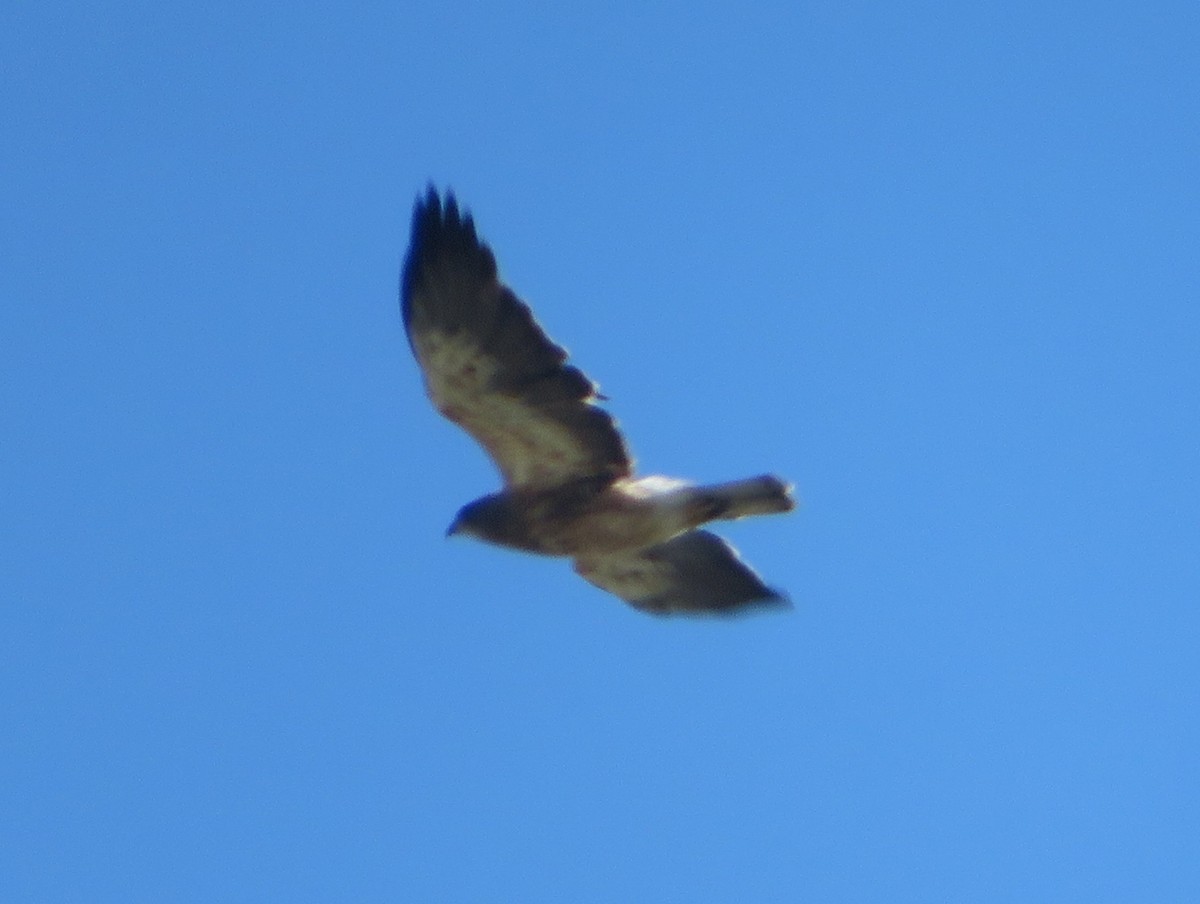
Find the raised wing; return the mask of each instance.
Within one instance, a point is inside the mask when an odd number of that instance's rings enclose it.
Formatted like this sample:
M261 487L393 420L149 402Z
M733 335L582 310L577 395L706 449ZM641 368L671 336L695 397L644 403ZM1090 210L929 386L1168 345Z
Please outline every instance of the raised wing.
M585 477L619 478L632 472L631 458L611 416L594 404L596 386L578 369L566 364L567 353L545 335L527 306L499 281L492 251L478 240L470 214L460 214L454 197L448 194L444 206L433 188L415 207L411 242L402 277L402 313L410 344L423 371L427 393L440 412L469 432L489 453L509 486L550 487Z
M639 609L658 615L729 615L754 607L786 608L790 605L786 598L766 585L726 541L708 531L694 530L655 546L619 554L579 558L575 562L575 570L589 582L619 597Z

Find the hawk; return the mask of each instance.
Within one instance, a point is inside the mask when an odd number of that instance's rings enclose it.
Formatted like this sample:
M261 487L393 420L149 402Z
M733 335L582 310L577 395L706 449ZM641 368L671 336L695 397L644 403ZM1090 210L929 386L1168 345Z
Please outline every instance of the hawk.
M532 553L572 558L577 574L641 610L660 615L728 614L753 606L787 606L786 598L766 585L725 540L698 527L708 522L793 510L790 485L771 475L703 486L658 476L634 477L633 460L612 416L598 405L597 386L567 360L567 352L547 336L528 307L499 278L493 253L477 236L472 216L448 192L444 201L433 187L416 202L401 288L402 315L409 342L422 371L428 396L441 414L467 431L488 453L503 477L503 489L465 505L446 533L470 535L487 542Z

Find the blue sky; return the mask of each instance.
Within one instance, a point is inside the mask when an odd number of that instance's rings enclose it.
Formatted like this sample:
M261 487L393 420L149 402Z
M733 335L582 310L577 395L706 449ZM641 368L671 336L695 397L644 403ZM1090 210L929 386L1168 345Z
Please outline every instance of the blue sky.
M134 4L11 4L0 16L0 248L0 718L0 899L13 902L258 901L1193 901L1200 897L1200 479L1200 193L1200 15L1192 3ZM651 620L577 579L566 565L442 537L456 509L498 481L483 453L428 406L402 333L395 293L413 199L429 180L459 192L512 284L609 397L644 470L712 481L772 471L793 479L804 505L793 516L733 524L723 531L796 605L792 613L719 623Z

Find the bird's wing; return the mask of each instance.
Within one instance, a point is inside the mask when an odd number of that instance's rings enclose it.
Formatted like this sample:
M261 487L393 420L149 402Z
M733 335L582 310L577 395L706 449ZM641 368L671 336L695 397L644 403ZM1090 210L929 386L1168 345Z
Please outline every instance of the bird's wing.
M718 536L703 530L693 530L658 545L625 553L581 557L575 560L575 570L589 582L619 597L639 609L658 615L716 615L733 614L752 607L786 608L790 605L786 597L765 585L755 572L742 561L732 546Z
M428 395L441 413L471 434L491 456L509 487L547 487L586 477L618 478L630 474L633 462L611 415L594 404L596 386L578 369L566 364L567 353L544 334L527 305L499 280L493 252L477 238L471 215L460 212L452 194L443 202L432 188L415 206L411 243L402 275L402 314L408 338L423 373Z

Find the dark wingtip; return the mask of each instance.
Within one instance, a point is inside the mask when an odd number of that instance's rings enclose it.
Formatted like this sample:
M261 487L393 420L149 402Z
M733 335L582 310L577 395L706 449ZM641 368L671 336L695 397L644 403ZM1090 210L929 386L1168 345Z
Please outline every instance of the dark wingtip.
M442 201L437 189L431 182L427 187L425 196L418 196L414 204L412 223L412 234L414 239L431 227L440 222L442 218ZM453 198L452 194L448 197Z
M451 189L447 191L443 207L443 221L447 229L457 228L460 223L460 215L457 200Z
M423 197L419 194L414 204L411 231L410 259L419 256L420 250L439 233L446 229L457 227L459 219L457 202L452 189L447 189L444 202L438 189L430 182Z
M794 609L793 603L788 595L773 588L768 588L768 593L756 599L748 601L746 605L751 610L783 612Z
M410 299L416 290L425 265L447 254L457 253L468 256L481 253L479 265L487 276L495 276L494 259L488 249L478 241L472 216L465 208L461 208L452 189L447 188L443 194L430 182L423 195L418 195L413 208L410 243L401 273L401 301L404 320L408 324Z
M703 605L656 604L652 602L640 601L632 602L636 609L662 619L705 620L728 621L764 613L785 613L794 609L791 599L780 591L764 585L760 592L740 596L718 603L710 603Z
M477 242L473 219L469 211L460 207L453 189L448 187L442 195L431 181L427 186L424 196L418 196L414 205L413 222L413 233L414 241L419 237L425 239L440 232L449 233L463 233L463 238L472 243Z
M719 618L735 618L762 613L781 613L790 611L794 608L789 596L769 587L763 593L740 601L733 605L714 609L706 612L700 612L695 614L715 616Z
M410 242L401 273L401 299L405 322L407 323L409 299L414 289L420 270L419 264L430 236L439 229L442 221L442 202L438 192L432 182L428 184L425 196L418 195L414 204L411 222Z

